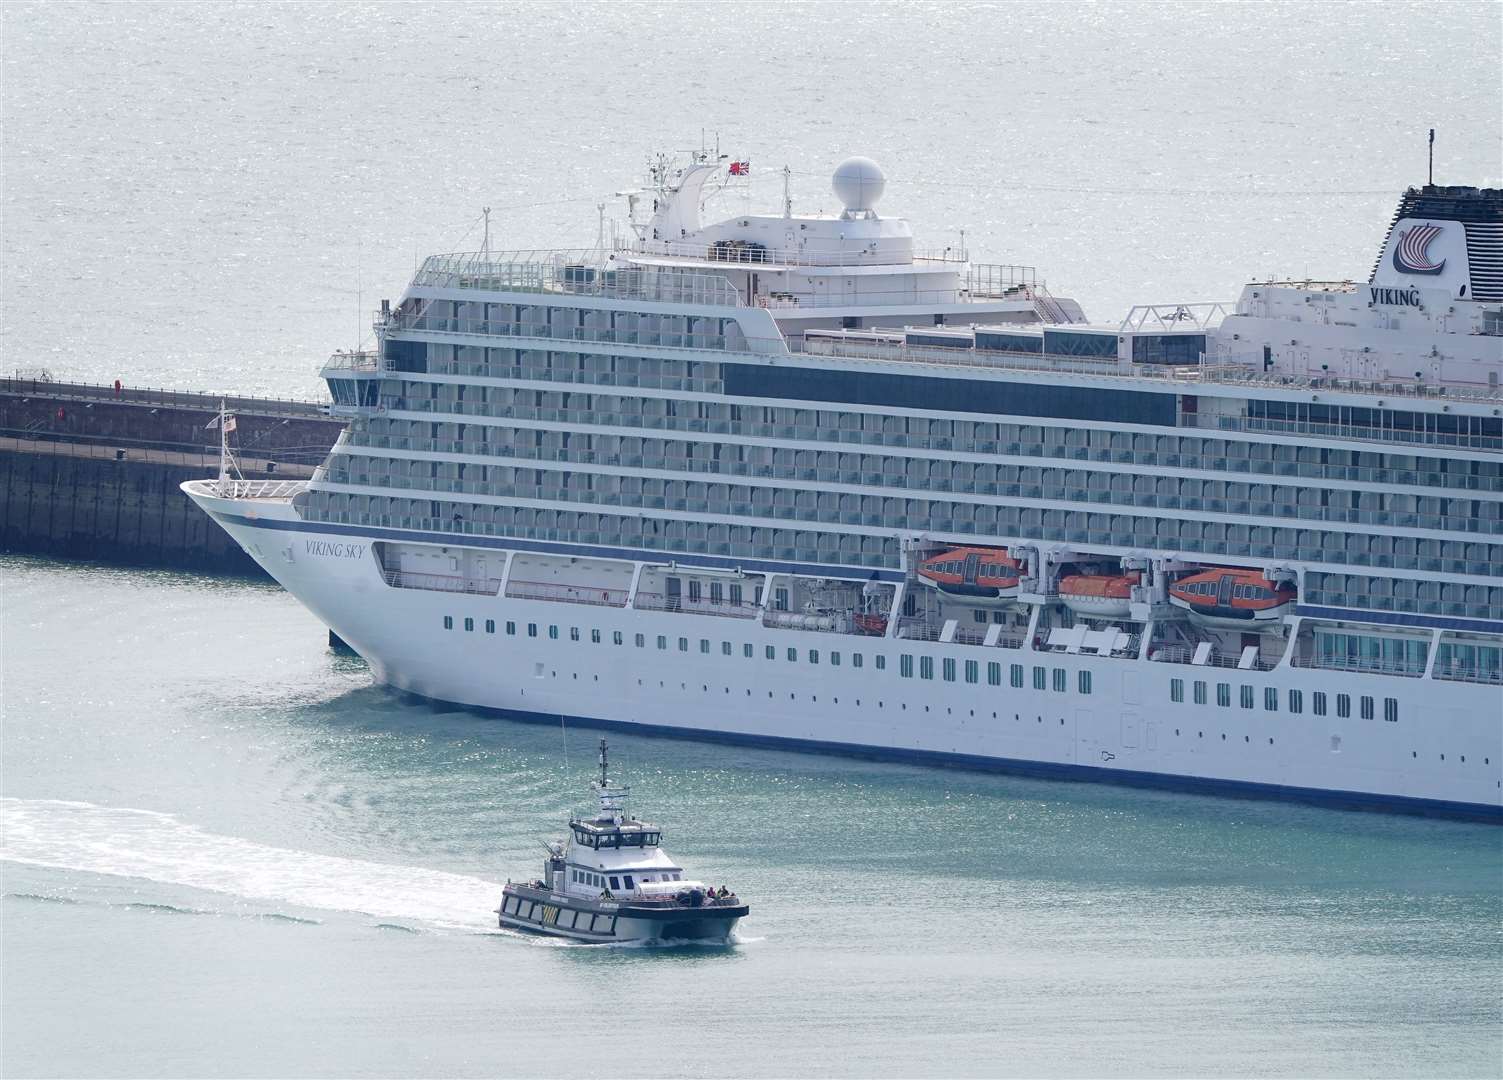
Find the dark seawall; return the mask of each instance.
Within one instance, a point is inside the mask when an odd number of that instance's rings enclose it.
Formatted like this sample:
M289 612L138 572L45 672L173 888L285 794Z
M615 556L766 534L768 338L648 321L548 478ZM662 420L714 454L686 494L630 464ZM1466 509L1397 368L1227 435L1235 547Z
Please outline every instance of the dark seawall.
M151 390L13 378L0 382L0 551L128 565L162 567L260 578L265 575L243 551L178 489L182 482L218 474L218 396ZM246 478L304 479L324 459L343 425L315 402L229 397L225 402L238 419L232 440Z

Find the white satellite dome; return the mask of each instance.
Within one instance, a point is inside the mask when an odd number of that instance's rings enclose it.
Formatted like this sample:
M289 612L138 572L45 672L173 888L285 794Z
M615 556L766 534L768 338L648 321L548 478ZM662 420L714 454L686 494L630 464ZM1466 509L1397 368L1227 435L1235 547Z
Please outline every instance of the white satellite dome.
M868 158L857 156L847 159L838 166L833 176L832 185L835 194L848 213L871 212L882 196L885 188L885 177L877 163Z

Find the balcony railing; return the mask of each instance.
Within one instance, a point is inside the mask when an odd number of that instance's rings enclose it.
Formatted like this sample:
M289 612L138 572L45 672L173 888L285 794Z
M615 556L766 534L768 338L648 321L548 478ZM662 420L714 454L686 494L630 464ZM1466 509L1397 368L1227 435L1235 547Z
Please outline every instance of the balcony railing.
M1250 668L1241 668L1241 655L1225 655L1213 650L1203 664L1197 666L1192 663L1194 657L1193 650L1178 646L1155 645L1150 647L1149 660L1156 662L1234 670L1270 671L1276 666L1278 658L1267 658L1260 651Z
M625 607L629 590L593 586L514 580L507 583L506 594L507 598L543 600L599 606Z
M497 596L500 584L498 579L478 579L463 576L385 569L382 573L387 585L397 588L491 596Z
M761 613L761 606L746 602L716 601L702 596L697 599L682 595L674 595L653 591L638 591L633 606L642 610L665 611L738 618L754 618Z
M1369 659L1342 656L1296 655L1290 661L1292 667L1330 670L1369 674L1380 674L1414 678L1423 677L1423 666L1417 667L1379 659Z
M739 293L724 276L670 268L616 268L605 263L598 251L574 250L547 250L498 253L459 253L429 256L413 279L414 285L507 292L573 294L666 303L737 307L744 306Z

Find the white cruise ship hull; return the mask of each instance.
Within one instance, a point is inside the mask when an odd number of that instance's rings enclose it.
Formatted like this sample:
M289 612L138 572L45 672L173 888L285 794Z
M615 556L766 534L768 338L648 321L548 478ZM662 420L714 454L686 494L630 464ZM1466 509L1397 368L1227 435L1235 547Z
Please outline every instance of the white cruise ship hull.
M1503 821L1503 725L1477 721L1501 711L1498 686L1279 665L1270 671L1202 667L1136 659L787 630L754 619L392 587L381 573L368 529L300 521L288 501L216 498L210 482L192 482L184 488L278 581L365 659L380 682L415 695L530 718L904 759L1056 777ZM969 659L1050 670L1049 689L1001 685L900 677L898 654ZM1397 721L1265 711L1264 689L1397 699ZM1170 700L1173 679L1231 684L1231 707ZM1091 693L1078 693L1080 671L1089 671ZM1242 687L1251 687L1253 708L1241 707ZM847 654L843 666L829 664L830 650ZM823 652L825 663L808 663L809 649ZM864 666L851 667L850 654L864 653ZM411 536L412 540L443 544L441 537ZM1065 671L1060 691L1052 672Z

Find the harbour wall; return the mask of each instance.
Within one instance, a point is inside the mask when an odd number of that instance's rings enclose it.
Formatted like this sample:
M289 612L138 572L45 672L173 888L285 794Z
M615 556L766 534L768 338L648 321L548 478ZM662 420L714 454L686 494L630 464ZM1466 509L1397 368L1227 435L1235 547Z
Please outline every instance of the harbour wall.
M216 475L219 465L218 396L178 391L63 383L44 379L0 378L0 551L261 578L266 575L221 529L178 490L183 481ZM317 402L238 397L223 399L237 419L232 442L245 477L303 479L324 459L343 426Z

